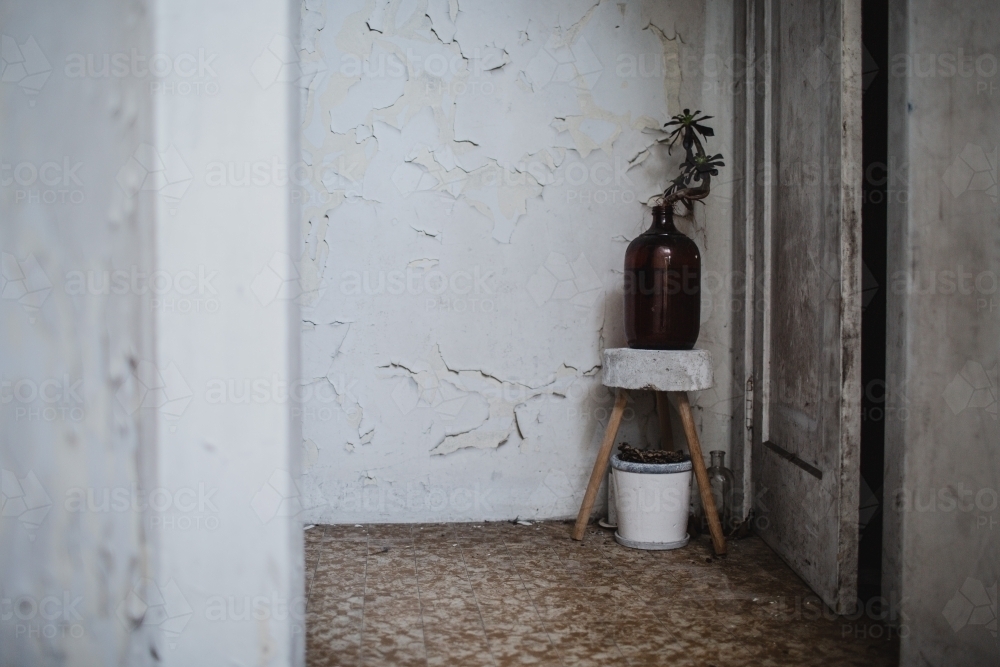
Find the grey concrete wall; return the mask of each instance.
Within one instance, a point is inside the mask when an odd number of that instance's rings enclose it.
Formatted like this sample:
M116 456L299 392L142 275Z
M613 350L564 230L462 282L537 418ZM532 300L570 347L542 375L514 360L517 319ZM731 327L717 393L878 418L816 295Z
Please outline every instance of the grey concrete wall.
M903 665L998 665L997 582L1000 577L1000 510L996 507L1000 473L1000 427L997 420L997 366L1000 347L1000 233L997 150L1000 145L1000 5L991 1L910 0L892 3L890 55L889 283L888 398L886 449L884 589L901 627Z

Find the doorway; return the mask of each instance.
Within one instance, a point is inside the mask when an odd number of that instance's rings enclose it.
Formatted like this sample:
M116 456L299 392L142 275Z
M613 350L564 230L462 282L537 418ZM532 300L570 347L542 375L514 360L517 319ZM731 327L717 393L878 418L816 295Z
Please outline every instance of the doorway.
M864 603L881 596L883 477L885 421L891 417L885 406L887 257L887 198L890 194L888 148L888 4L883 0L864 0L862 7L862 86L862 118L864 178L862 192L862 327L861 356L862 391L860 471L861 479L859 510L858 597Z

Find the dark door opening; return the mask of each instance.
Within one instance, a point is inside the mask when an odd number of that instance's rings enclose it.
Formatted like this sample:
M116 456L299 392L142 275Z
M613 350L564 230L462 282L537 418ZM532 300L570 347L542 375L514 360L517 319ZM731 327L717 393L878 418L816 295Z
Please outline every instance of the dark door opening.
M862 369L862 411L860 463L861 483L859 524L858 597L864 603L882 595L881 583L883 508L883 473L885 420L893 417L885 410L886 329L887 259L887 197L893 194L887 148L889 59L888 48L888 3L884 0L863 0L862 30L863 52L863 155L864 171L862 215L862 339L861 343Z

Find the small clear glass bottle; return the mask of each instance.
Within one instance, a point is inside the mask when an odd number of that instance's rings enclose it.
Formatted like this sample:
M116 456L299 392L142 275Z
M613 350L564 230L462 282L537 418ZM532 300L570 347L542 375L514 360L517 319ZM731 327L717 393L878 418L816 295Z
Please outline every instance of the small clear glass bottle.
M712 492L724 533L728 534L733 528L733 493L735 486L734 474L724 465L725 452L721 450L714 450L710 452L711 464L707 471ZM707 519L703 519L705 530L707 530ZM704 510L700 515L705 516Z

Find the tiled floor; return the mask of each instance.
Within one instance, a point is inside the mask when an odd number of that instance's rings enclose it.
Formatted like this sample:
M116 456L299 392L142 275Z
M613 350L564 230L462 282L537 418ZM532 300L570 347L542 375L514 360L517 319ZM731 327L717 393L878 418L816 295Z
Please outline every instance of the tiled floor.
M730 553L725 559L711 559L707 537L693 541L686 548L668 552L636 551L616 545L610 532L593 527L583 543L570 541L568 523L548 522L528 526L505 523L426 525L317 526L306 532L307 603L307 660L310 667L341 665L505 666L526 664L579 666L638 665L806 665L874 667L897 664L896 643L878 623L825 616L809 589L756 537L730 543Z

